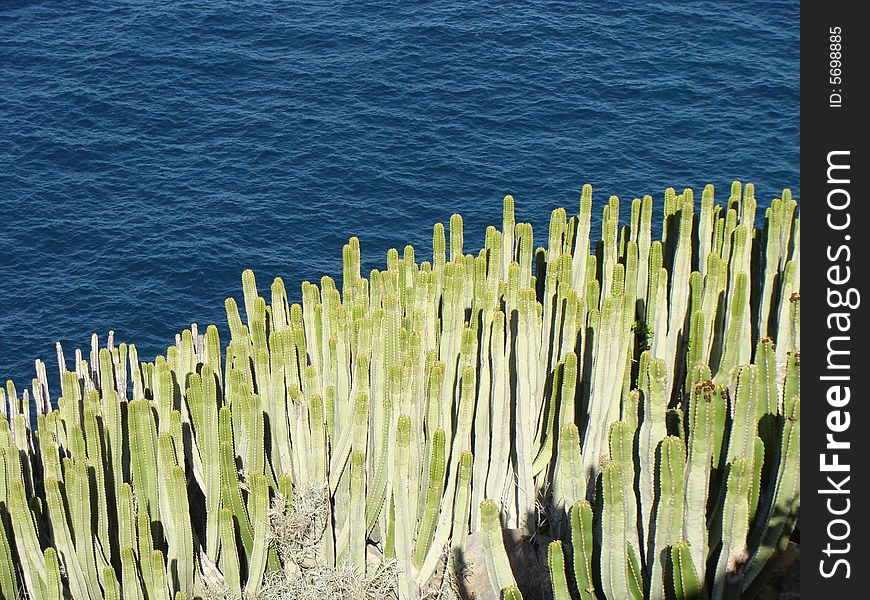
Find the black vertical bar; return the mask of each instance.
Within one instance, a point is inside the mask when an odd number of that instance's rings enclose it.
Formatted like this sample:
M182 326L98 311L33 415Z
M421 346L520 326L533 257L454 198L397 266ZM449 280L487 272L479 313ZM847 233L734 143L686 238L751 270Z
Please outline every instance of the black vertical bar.
M859 14L860 2L828 1L803 2L801 6L801 116L802 310L801 459L802 502L800 519L801 593L806 599L865 598L870 566L865 559L867 542L868 486L870 424L863 378L866 373L864 361L870 358L865 303L869 301L867 280L870 272L870 235L864 231L867 199L861 193L868 188L866 125L868 102L864 81L869 63L866 20Z

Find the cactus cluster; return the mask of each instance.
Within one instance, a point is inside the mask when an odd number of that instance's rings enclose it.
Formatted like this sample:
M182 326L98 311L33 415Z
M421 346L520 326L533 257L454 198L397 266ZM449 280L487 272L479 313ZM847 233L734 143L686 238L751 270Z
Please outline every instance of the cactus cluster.
M553 540L547 554L554 599L750 598L793 530L799 507L799 217L788 189L771 203L758 230L753 186L734 184L726 204L717 204L708 185L697 208L691 190L665 192L660 240L653 240L653 199L635 199L624 221L615 196L603 208L600 242L592 240L592 187L584 186L577 217L553 210L546 247L535 249L531 224L515 222L514 200L505 197L502 228L489 227L480 253L466 254L461 216L434 227L432 260L417 263L413 247L387 254L387 268L361 277L359 240L344 245L341 288L330 277L302 285L300 304L291 304L280 277L264 299L250 270L242 274L244 319L234 298L226 301L230 338L222 344L216 327L186 329L154 362L140 361L135 346L93 339L89 355L78 351L69 366L59 345L60 395L53 401L42 361L30 389L19 395L10 381L0 401L0 598L151 599L267 597L275 576L302 580L317 569L345 566L362 575L393 563L395 597L417 599L445 566L449 569L472 535L479 536L494 594L522 598L503 539L503 528L535 529L544 521ZM274 528L303 490L321 490L315 525L296 532L295 548L282 547Z

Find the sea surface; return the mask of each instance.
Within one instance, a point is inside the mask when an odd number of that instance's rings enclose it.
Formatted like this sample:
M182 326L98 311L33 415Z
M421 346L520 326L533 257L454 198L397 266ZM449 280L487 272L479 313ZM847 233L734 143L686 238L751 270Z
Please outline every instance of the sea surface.
M5 1L0 3L0 380L13 379L21 392L34 375L34 358L46 359L54 398L58 391L54 343L61 340L69 358L76 347L87 348L92 331L137 344L142 359L150 360L191 323L217 323L226 337L224 298L241 295L241 271L253 267L262 292L280 274L297 300L300 281L341 275L341 245L353 234L361 239L365 270L383 265L388 248L414 244L419 260L430 257L432 224L463 213L468 250L481 247L486 225L500 223L502 196L515 195L518 219L534 223L537 244L544 244L550 211L561 205L576 213L582 183L592 182L599 202L614 193L626 202L648 192L660 201L664 189L714 185L721 200L733 179L753 182L762 208L786 186L799 197L799 5L794 1L522 2L441 1L429 2Z

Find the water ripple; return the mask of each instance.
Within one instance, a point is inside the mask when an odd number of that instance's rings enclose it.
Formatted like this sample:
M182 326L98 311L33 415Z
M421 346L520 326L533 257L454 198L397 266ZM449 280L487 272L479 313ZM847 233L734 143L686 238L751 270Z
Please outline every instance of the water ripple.
M532 1L514 5L481 2L249 2L3 2L0 16L0 378L13 377L19 388L29 384L36 356L53 361L53 341L84 347L91 331L117 330L116 339L135 341L148 360L191 322L224 324L223 298L240 293L240 271L254 267L263 290L279 274L298 300L298 282L340 273L341 244L352 234L361 236L365 269L382 265L387 248L415 244L419 259L428 259L432 225L461 210L470 249L481 244L485 226L499 222L502 195L515 194L519 218L533 222L540 242L552 207L576 208L581 184L592 182L600 198L614 193L624 198L713 182L722 194L733 178L755 181L762 204L789 186L799 195L798 5L790 1L658 3Z

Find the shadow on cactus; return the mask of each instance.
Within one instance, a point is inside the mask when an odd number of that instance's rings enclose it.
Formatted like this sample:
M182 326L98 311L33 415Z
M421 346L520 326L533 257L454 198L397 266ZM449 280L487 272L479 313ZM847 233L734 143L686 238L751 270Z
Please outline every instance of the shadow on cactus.
M280 277L262 297L251 271L243 273L243 305L227 299L228 344L212 324L203 333L193 324L154 362L140 361L135 346L92 338L91 349L68 364L59 345L60 392L53 401L44 364L39 360L31 388L19 395L10 381L0 398L0 596L56 599L309 598L433 598L677 599L754 597L788 542L799 511L800 377L800 220L788 189L771 203L758 230L753 186L735 183L725 204L717 204L708 185L697 207L691 190L665 192L660 238L653 240L653 198L635 199L623 221L616 196L603 205L600 241L592 238L592 190L584 186L577 217L553 210L545 246L536 250L531 225L515 221L513 198L505 197L502 228L488 227L480 252L467 254L460 215L434 227L432 261L417 262L413 247L388 251L386 268L361 277L359 240L345 244L342 282L302 283L301 303L291 303Z

